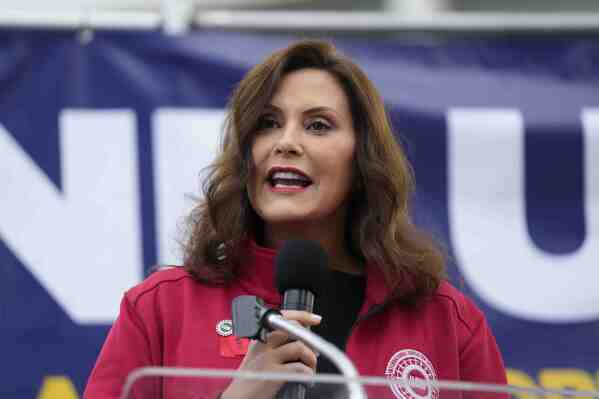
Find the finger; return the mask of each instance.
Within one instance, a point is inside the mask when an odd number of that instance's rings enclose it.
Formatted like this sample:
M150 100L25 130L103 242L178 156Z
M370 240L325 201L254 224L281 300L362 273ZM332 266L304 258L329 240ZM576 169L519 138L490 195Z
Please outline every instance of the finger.
M321 316L316 314L305 311L293 310L282 310L281 313L286 319L296 321L305 326L312 326L317 325L321 322L322 318Z
M292 363L287 363L280 366L280 370L276 370L278 371L286 373L298 373L310 375L314 375L315 374L315 370L314 369L307 366L303 363L299 362L290 362Z
M279 347L273 351L272 355L278 363L290 363L300 361L311 369L315 369L317 361L317 356L313 351L300 341L294 341Z
M263 342L259 340L251 340L248 349L248 354L254 355L279 347L285 344L289 341L289 337L287 333L282 331L277 330L266 334L265 341Z
M266 339L266 344L267 346L272 348L276 348L287 343L289 341L289 337L288 333L279 330L275 330L267 334Z

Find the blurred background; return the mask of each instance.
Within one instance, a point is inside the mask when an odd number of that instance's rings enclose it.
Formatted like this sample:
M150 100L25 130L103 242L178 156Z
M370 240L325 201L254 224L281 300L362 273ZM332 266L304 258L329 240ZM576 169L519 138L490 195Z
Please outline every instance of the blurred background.
M484 312L502 350L511 383L528 387L599 390L599 37L599 0L332 0L328 1L274 0L57 0L52 2L0 0L0 354L0 396L10 398L79 398L125 290L141 281L156 264L180 264L184 217L200 195L201 171L215 155L228 95L246 71L273 51L303 37L324 37L357 62L379 88L400 141L414 166L417 185L413 208L415 222L434 235L449 253L448 269L451 282L471 297Z

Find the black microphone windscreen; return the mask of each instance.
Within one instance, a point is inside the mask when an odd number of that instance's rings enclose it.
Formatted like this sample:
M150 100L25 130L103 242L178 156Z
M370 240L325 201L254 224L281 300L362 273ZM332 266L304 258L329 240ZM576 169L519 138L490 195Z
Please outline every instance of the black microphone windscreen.
M329 274L327 253L317 242L306 240L288 240L282 245L277 255L275 262L275 283L278 290L281 294L290 289L299 289L311 291L317 297L322 293Z

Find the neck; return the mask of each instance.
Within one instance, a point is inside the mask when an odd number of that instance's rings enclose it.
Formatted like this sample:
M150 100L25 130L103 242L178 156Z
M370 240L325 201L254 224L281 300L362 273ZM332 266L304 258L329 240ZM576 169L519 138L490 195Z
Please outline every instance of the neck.
M344 231L345 225L336 226L332 225L326 226L322 223L281 223L279 224L267 224L264 228L264 246L275 249L280 247L284 241L292 239L303 239L318 242L325 250L329 256L329 267L332 269L354 274L361 274L361 268L359 263L349 252L346 244Z

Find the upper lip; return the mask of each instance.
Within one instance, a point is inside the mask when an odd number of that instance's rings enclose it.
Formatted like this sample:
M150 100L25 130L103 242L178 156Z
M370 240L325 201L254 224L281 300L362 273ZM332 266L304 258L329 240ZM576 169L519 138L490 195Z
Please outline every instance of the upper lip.
M292 166L272 166L268 171L267 175L267 179L271 179L273 175L277 172L289 172L297 174L311 181L313 181L312 180L309 175L300 169L297 168Z

